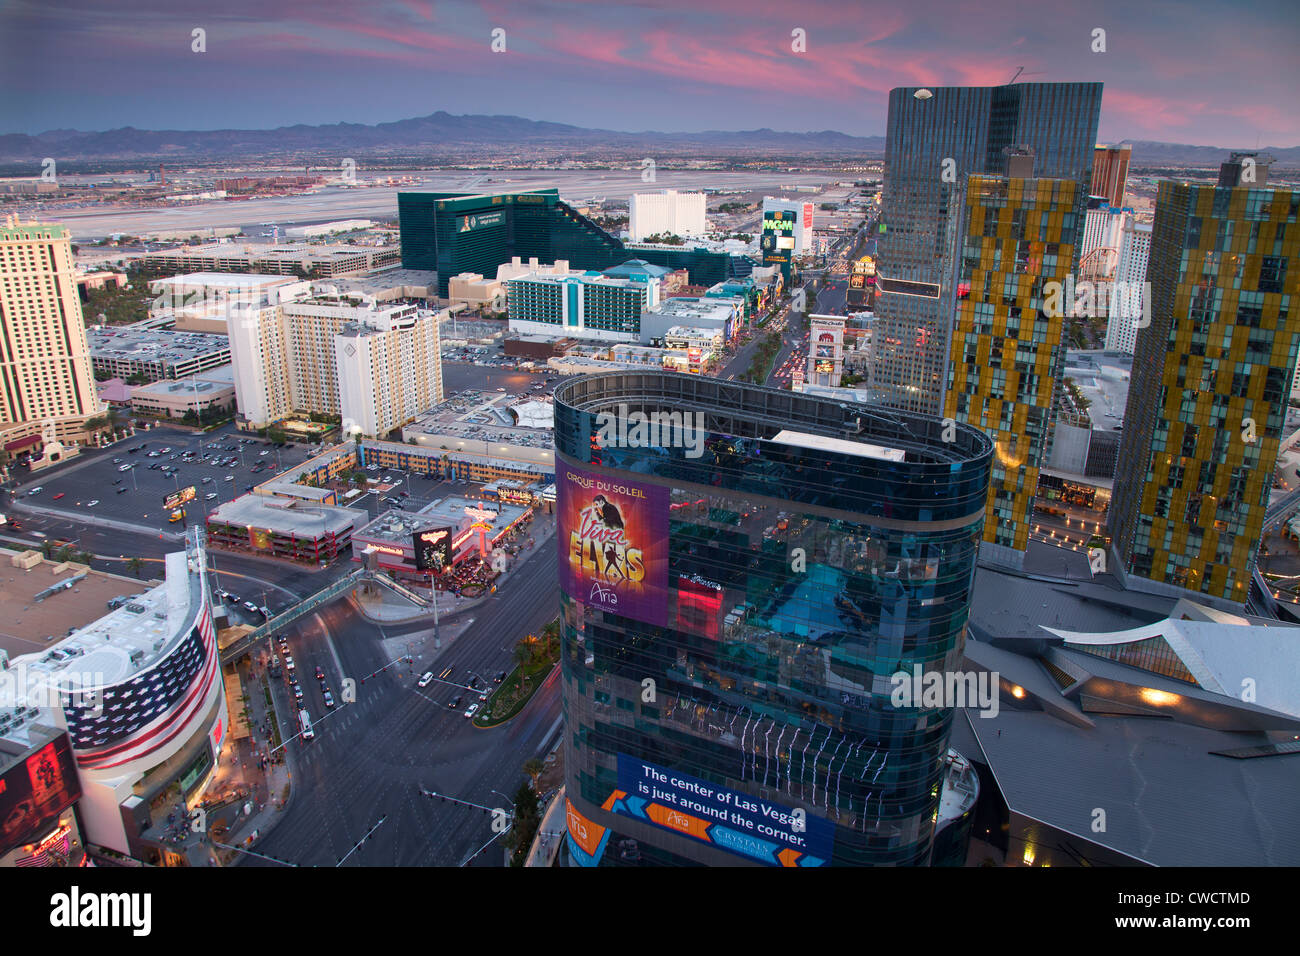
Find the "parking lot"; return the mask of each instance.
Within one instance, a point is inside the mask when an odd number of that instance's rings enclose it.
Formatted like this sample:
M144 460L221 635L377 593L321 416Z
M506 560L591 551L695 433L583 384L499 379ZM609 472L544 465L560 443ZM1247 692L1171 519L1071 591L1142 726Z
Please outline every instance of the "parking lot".
M231 425L209 434L197 434L162 426L102 449L90 452L73 461L27 479L15 495L20 503L67 515L87 524L117 522L148 530L173 531L204 518L208 510L245 493L247 489L310 457L308 446L289 444L277 449L267 440L237 434ZM169 522L163 502L166 495L194 484L197 498L186 506L185 521ZM219 465L217 461L234 459L230 465ZM30 491L38 486L42 490L33 496Z

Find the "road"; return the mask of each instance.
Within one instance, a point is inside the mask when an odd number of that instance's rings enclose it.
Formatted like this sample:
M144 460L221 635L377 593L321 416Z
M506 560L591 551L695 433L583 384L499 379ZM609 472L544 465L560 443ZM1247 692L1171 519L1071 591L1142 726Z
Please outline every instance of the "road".
M316 724L314 740L290 742L294 793L283 817L258 846L259 852L305 865L334 865L381 816L386 821L345 865L370 866L457 866L494 836L489 812L420 796L421 788L491 808L510 808L508 800L524 779L521 765L557 739L561 706L558 669L520 715L498 728L476 729L462 712L478 695L465 686L473 675L490 686L496 673L512 668L511 649L518 638L538 631L558 613L555 595L555 545L552 539L515 570L488 602L444 621L450 631L459 617L474 620L464 631L434 650L431 622L378 626L363 619L350 599L340 600L290 629L288 637L307 708ZM356 703L326 711L314 672L322 666L336 699L343 675L358 679ZM283 728L295 711L287 684L276 683L276 706ZM414 668L399 666L360 683L360 679L408 652L416 657ZM439 675L450 667L449 679L418 689L417 677L428 669ZM501 865L503 854L495 847L475 860L478 865ZM244 865L275 865L247 857ZM463 699L454 709L447 705L456 696Z

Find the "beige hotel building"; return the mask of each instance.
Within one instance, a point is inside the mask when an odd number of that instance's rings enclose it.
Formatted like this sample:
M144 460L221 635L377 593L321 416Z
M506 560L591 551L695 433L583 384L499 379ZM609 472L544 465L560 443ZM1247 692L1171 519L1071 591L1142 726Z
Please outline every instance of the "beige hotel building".
M65 444L86 442L85 421L106 411L97 396L78 291L68 230L61 225L21 222L11 215L0 226L0 449L11 454L27 450L39 453L43 435L51 434Z
M370 308L317 299L262 306L232 306L228 323L240 428L260 429L297 413L315 412L340 416L345 424L354 423L363 435L380 438L414 419L419 413L443 401L438 313L422 311L413 305Z

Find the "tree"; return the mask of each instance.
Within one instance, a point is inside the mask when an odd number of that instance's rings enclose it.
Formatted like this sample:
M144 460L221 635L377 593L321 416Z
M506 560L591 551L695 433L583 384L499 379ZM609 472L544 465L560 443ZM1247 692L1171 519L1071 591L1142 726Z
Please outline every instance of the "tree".
M140 577L141 571L143 564L142 559L137 556L134 556L128 560L127 565L128 569L133 572L135 576Z
M522 768L523 772L531 778L533 791L538 789L538 781L545 768L543 761L535 757L532 757L524 763Z
M518 666L517 671L519 676L517 684L518 689L522 690L524 676L525 666L532 658L532 651L526 641L521 640L517 642L512 650L512 657Z
M515 797L514 818L511 830L507 837L508 843L514 850L510 866L515 867L523 866L540 824L540 810L536 793L527 783L520 785Z

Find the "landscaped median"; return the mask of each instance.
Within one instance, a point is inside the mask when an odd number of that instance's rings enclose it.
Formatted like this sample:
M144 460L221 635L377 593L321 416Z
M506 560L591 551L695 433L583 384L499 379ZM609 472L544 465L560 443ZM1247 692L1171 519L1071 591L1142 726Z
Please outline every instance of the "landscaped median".
M500 725L517 715L541 686L558 662L560 644L559 631L560 625L558 618L544 627L541 635L530 634L516 643L513 653L516 665L481 707L472 720L475 727L488 728Z

